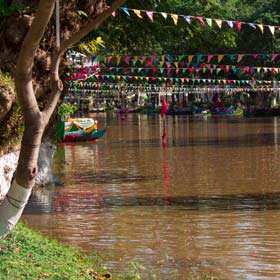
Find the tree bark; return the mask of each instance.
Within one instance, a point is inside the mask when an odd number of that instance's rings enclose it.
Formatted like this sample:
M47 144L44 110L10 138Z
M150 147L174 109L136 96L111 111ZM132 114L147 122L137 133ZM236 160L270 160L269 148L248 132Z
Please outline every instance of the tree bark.
M95 17L83 28L74 33L72 37L62 42L59 49L55 48L53 52L50 79L51 94L47 103L43 111L40 111L36 98L32 81L32 72L34 64L34 60L37 51L53 12L55 4L55 0L40 0L38 8L35 17L22 45L16 68L16 90L22 111L25 125L20 154L15 178L7 195L0 207L0 238L4 236L16 225L29 198L31 191L35 184L35 179L37 172L37 165L41 141L45 129L60 97L63 87L62 81L59 76L59 66L62 57L67 50L90 32L98 27L118 8L127 1L125 0L115 0L113 4Z

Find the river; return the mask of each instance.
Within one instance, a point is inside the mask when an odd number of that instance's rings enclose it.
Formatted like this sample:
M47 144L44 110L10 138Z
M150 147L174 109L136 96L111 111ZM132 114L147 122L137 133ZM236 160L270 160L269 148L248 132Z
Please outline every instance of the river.
M186 279L207 274L223 279L280 279L280 171L280 118L202 117L179 116L166 118L166 147L162 144L163 123L159 116L132 114L120 117L112 114L98 114L100 127L106 126L110 128L104 138L95 143L65 144L58 145L53 165L54 174L62 179L63 185L35 190L22 219L48 236L55 238L64 243L81 248L89 254L95 252L103 257L106 267L113 272L122 272L132 262L143 265L143 279L152 279L153 273L162 279Z

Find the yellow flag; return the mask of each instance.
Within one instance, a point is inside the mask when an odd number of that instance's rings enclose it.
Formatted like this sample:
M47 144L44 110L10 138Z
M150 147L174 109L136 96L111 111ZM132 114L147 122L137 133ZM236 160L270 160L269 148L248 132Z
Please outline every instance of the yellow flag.
M133 10L134 12L137 16L138 17L142 19L143 19L142 14L141 16L141 11L139 10L134 10L136 9Z
M224 55L218 55L218 63L220 63L224 57Z
M189 55L188 58L188 62L191 63L193 59L194 56L193 55Z
M121 60L121 56L118 56L117 59L117 65L119 65Z
M174 62L175 67L178 68L179 68L179 62Z
M177 25L178 21L178 15L176 14L171 14L171 16L173 20L175 25Z
M264 32L264 26L261 24L257 24L257 25L261 31L263 34Z
M163 60L161 61L160 62L160 67L162 67L164 65L165 61Z

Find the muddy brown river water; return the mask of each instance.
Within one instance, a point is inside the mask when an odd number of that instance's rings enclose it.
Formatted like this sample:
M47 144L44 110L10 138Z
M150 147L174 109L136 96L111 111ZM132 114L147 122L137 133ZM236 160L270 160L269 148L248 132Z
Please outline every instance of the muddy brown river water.
M168 116L166 121L167 129L167 144L165 149L162 144L163 123L159 116L152 116L133 114L120 117L113 115L98 114L100 126L106 126L110 129L104 138L95 143L87 143L58 145L54 161L53 172L63 180L63 185L35 191L23 217L28 224L47 235L67 244L82 248L90 255L94 251L103 257L105 265L113 272L119 272L125 270L131 262L143 265L143 279L152 279L153 273L161 279L187 279L192 276L212 275L222 279L280 279L280 118L262 118L210 117Z

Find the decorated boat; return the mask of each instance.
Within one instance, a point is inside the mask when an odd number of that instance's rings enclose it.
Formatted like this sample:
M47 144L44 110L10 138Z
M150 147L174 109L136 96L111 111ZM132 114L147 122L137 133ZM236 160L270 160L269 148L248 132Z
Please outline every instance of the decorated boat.
M221 116L228 115L234 115L235 111L233 107L215 107L210 109L211 115L223 115Z
M57 137L58 135L58 140L62 142L76 142L93 141L100 138L104 136L107 130L108 129L104 128L100 130L98 128L98 121L92 118L68 118L64 121L60 121L58 126L58 130Z

